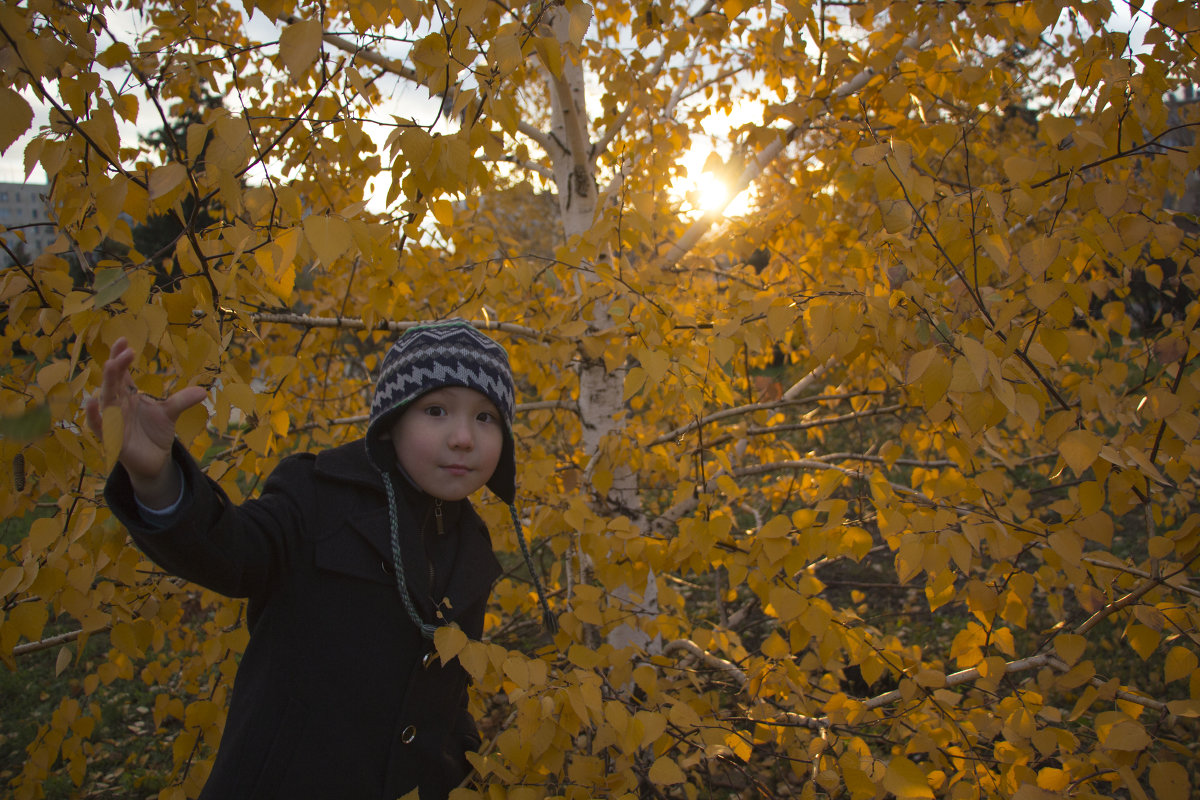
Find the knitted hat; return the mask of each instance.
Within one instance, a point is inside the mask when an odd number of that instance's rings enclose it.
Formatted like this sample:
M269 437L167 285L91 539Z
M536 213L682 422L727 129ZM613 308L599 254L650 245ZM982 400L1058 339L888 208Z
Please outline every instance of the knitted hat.
M436 626L421 619L408 592L401 554L392 465L395 461L394 447L386 436L396 419L410 403L426 393L443 387L458 386L477 390L491 401L503 418L503 444L496 470L485 485L508 506L518 541L542 606L544 626L552 633L557 632L557 622L549 608L539 576L534 566L515 504L516 486L515 450L512 429L515 401L514 383L506 351L497 343L477 330L464 320L456 318L415 326L404 333L386 354L373 397L367 432L367 445L369 457L381 474L388 497L392 554L398 588L408 615L425 637L432 640Z
M487 483L488 488L507 504L513 504L515 497L515 452L511 430L514 412L514 386L506 350L463 320L455 318L416 326L405 332L386 354L373 398L367 433L368 447L377 466L391 463L387 454L391 446L381 443L394 422L407 405L429 391L451 386L471 388L487 396L503 417L503 445L497 468Z

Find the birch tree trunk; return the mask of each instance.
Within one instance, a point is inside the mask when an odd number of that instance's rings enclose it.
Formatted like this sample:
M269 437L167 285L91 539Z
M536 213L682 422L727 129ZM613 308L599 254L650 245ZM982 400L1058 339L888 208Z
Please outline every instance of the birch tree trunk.
M578 43L571 40L571 15L560 5L547 12L547 24L564 55L562 69L557 76L544 67L551 103L552 133L549 143L564 238L568 242L585 235L594 223L598 207L597 159L600 152L590 140L583 65L575 55ZM578 407L587 466L584 483L594 490L593 505L599 515L624 514L640 529L645 523L636 475L625 461L612 457L619 439L626 433L626 412L623 397L627 365L623 363L610 369L601 356L581 351L579 374L580 391ZM598 280L595 262L581 261L575 286L587 324L586 339L603 338L614 328L608 300L591 289ZM645 588L622 586L614 588L614 595L641 615L657 616L655 575L651 572ZM650 639L631 625L621 625L610 634L607 641L618 647L633 644L645 647ZM611 475L611 485L602 492L594 479L598 470ZM581 573L590 572L586 559L580 559Z

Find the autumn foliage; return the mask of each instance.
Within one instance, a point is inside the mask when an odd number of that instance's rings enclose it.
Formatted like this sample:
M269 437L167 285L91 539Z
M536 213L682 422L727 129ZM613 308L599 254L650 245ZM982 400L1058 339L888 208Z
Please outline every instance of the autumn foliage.
M480 499L496 545L513 568L497 586L483 643L443 629L437 646L475 676L472 704L488 740L460 797L548 797L1187 798L1200 784L1195 762L1200 702L1200 483L1200 257L1196 197L1200 13L1192 3L1161 0L1137 14L1145 39L1135 50L1105 3L1069 2L547 2L511 5L475 0L70 3L18 0L0 6L0 149L28 133L24 162L47 173L58 244L0 272L0 509L18 532L0 543L0 657L18 673L30 653L51 648L79 682L35 735L8 791L35 799L53 774L87 792L104 695L136 681L154 694L152 736L172 742L163 800L193 796L207 773L245 633L242 605L160 574L128 541L99 496L116 454L82 426L81 400L96 389L108 348L123 335L140 354L138 385L154 395L199 382L211 399L181 419L181 438L234 499L249 497L283 455L361 436L375 369L397 329L429 317L466 316L507 345L518 380L519 502L562 629L549 640L502 508ZM751 200L746 211L693 210L683 189L683 155L723 123L710 169ZM104 641L100 660L79 658L87 641Z

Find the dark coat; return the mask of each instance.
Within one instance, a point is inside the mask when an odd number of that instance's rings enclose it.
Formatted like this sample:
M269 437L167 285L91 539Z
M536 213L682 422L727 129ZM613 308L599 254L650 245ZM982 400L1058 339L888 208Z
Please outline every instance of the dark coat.
M177 442L174 456L184 470L187 505L166 530L149 527L140 517L126 473L119 467L110 478L105 497L143 551L167 571L226 595L248 598L249 643L239 666L220 749L202 799L394 800L418 786L422 800L445 797L467 774L464 752L479 741L466 707L467 676L457 661L441 666L403 608L393 573L387 503L380 475L368 461L363 440L318 454L290 456L270 475L259 498L236 507ZM432 538L433 500L396 474L401 549L410 593L424 619L437 622L432 595L443 596L442 621L455 622L472 638L481 636L486 601L500 570L485 526L467 501L442 503L445 535ZM426 540L438 550L426 558ZM437 590L431 590L430 578L437 573Z

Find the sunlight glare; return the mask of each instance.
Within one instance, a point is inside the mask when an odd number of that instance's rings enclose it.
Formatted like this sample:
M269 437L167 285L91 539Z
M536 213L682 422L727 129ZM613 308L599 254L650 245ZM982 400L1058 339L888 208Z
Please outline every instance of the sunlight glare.
M719 111L708 116L702 122L703 134L696 136L680 160L685 173L670 186L670 193L679 200L684 214L693 219L705 214L720 213L727 217L735 217L747 215L752 208L754 192L752 186L732 197L730 182L740 178L740 168L730 168L724 161L728 155L730 134L733 129L744 124L762 124L762 105L756 102L740 101L728 112Z

